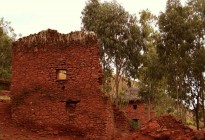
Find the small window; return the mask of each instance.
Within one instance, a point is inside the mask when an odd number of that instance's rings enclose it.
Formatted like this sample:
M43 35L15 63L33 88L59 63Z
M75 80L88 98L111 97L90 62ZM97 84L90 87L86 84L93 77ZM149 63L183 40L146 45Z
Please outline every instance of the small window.
M74 113L77 105L80 101L79 100L75 101L69 100L67 101L66 102L66 110L70 113Z
M140 128L139 119L135 118L134 117L131 121L131 127L135 129L139 129Z
M134 104L133 107L134 110L138 109L137 108L137 104Z
M57 80L67 80L67 70L63 69L58 69L57 72Z
M139 120L140 119L134 118L131 120L135 122L138 124Z

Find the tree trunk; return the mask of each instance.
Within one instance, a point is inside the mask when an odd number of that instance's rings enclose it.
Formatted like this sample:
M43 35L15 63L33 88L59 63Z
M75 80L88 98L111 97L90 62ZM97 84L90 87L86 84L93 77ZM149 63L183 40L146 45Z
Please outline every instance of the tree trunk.
M202 110L203 122L203 126L205 129L205 110L204 106L205 108L204 99L204 82L203 75L201 75L200 80L200 82L201 90L200 90L202 102Z
M179 98L178 89L177 76L175 78L175 86L177 98L177 115L179 115Z
M148 122L151 118L151 103L150 98L150 94L149 92L148 103Z
M179 80L179 98L182 99L182 81L180 77ZM185 117L187 116L185 114L184 116L182 115L183 111L183 104L181 102L180 105L178 106L180 106L179 110L180 118L182 118L182 116Z
M151 82L149 86L148 99L148 120L150 120L151 116L150 118L151 114L151 101L150 97L151 91Z
M119 103L119 83L120 77L119 79L120 69L122 68L119 67L117 61L116 64L116 70L115 83L115 89L116 101L117 107Z
M198 112L199 114L199 95L197 95L197 102L195 111L196 119L196 125L198 131L199 129L199 117Z

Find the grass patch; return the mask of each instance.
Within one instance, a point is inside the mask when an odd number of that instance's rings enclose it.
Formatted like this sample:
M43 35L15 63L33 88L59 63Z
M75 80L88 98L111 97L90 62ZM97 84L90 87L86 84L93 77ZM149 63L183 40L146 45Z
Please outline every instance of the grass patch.
M10 100L10 97L5 95L4 96L0 96L0 100Z

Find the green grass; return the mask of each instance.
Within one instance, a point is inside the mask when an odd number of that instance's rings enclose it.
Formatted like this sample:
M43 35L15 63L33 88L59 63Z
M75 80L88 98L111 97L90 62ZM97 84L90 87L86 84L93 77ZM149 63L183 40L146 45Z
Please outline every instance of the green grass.
M0 96L0 100L10 100L10 97L5 95L4 96Z

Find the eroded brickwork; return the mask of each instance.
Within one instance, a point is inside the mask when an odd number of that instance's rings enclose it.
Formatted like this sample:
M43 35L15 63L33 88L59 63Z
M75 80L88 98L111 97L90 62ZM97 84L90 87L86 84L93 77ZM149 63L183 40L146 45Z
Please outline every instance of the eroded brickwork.
M96 36L92 33L88 32L73 32L69 34L61 34L54 30L48 30L20 39L13 44L12 73L12 83L11 87L12 101L12 117L13 121L20 125L28 127L32 129L42 129L56 133L74 134L82 137L85 139L112 139L114 131L113 114L111 103L108 98L104 97L104 94L101 92L100 87L102 76L102 70L99 59L99 48ZM66 79L59 80L57 75L59 70L63 70Z

